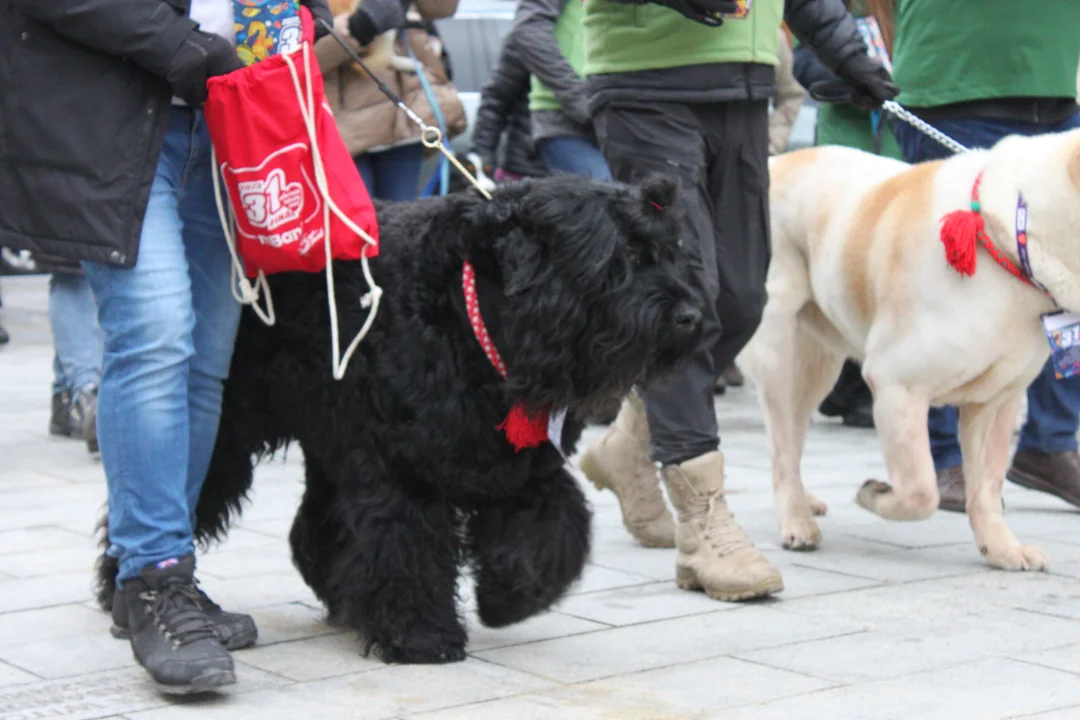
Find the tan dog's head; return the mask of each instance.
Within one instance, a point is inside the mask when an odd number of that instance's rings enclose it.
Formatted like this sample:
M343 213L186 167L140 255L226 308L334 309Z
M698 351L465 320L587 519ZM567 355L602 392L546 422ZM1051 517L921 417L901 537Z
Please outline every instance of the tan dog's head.
M1035 279L1047 288L1062 308L1080 313L1080 129L1034 137L1010 136L1000 141L991 150L984 173L982 200L983 210L1012 235L1009 251L1016 251L1015 233L1019 197L1027 206L1027 249Z

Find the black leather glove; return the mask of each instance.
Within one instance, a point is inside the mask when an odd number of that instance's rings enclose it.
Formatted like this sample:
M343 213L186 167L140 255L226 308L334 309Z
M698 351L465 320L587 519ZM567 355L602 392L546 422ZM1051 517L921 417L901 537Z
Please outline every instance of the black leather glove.
M333 26L333 15L328 4L327 0L300 0L301 5L308 8L314 20L314 38L317 40L327 35L329 31L319 20L324 21L328 26Z
M221 36L193 29L187 36L167 67L165 78L170 84L175 95L194 108L202 107L207 97L207 81L210 77L222 75L244 67L244 63L239 58L233 45Z
M723 21L722 14L733 14L738 11L739 7L737 0L647 0L676 11L688 18L705 25L713 27L721 25Z
M348 21L349 32L361 46L369 45L378 35L388 31L399 29L405 26L406 20L406 10L410 0L364 0Z
M861 109L870 110L879 109L884 101L894 99L899 93L899 89L893 82L890 74L878 61L870 57L864 51L850 56L837 67L836 74L839 78L851 86L854 92L852 102Z

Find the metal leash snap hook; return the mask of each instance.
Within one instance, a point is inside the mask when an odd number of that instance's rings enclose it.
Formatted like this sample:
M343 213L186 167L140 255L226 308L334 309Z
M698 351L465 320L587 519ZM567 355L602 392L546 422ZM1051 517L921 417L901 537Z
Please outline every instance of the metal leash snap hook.
M421 138L422 144L426 147L433 149L439 149L442 145L442 135L441 131L438 127L426 126L422 129Z

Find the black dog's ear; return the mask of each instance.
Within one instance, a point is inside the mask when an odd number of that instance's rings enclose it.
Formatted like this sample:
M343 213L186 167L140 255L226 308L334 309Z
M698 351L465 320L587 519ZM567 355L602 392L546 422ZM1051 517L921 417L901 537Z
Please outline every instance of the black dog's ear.
M496 241L496 252L498 256L500 270L503 277L504 292L508 298L522 292L532 286L536 280L541 267L542 249L537 243L529 239L522 230L516 229Z
M645 179L640 185L641 196L644 202L644 210L648 213L661 212L671 206L676 199L679 189L679 183L677 178L668 175L654 174Z

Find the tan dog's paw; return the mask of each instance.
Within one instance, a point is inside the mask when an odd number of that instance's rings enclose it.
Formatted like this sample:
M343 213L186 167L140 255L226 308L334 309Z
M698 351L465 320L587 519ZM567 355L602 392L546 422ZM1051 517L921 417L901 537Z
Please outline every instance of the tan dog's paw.
M878 514L878 503L887 495L893 493L893 488L887 483L876 480L870 479L863 484L857 493L856 498L857 505L871 512Z
M979 549L992 567L1013 571L1048 571L1050 564L1049 556L1040 548L1034 545L1017 545L997 551L991 551L984 547Z
M796 551L811 551L817 549L822 539L821 531L812 517L791 516L784 519L781 524L781 538L782 546L786 549Z
M828 508L827 504L812 494L808 493L806 495L807 502L811 511L814 516L822 516L826 515Z

